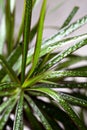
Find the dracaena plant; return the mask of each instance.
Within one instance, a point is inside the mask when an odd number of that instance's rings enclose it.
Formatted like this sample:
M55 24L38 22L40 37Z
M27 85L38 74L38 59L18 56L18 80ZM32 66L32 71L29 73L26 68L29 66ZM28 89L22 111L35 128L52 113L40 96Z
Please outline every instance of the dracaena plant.
M2 13L3 15L1 20L0 31L0 62L1 66L0 71L0 130L21 130L25 129L26 125L28 129L35 130L87 130L87 125L84 119L84 113L87 109L87 100L86 93L87 83L76 79L75 77L87 77L87 66L83 65L79 67L77 66L70 68L70 66L80 62L87 60L87 56L76 55L72 53L74 52L87 44L87 33L70 37L69 34L84 25L87 21L87 16L83 17L71 24L70 22L78 10L78 7L74 7L62 26L61 26L56 34L46 40L43 40L43 36L44 24L46 14L47 0L39 1L42 5L39 18L35 26L31 28L31 22L33 10L38 0L24 0L24 7L22 20L18 34L17 38L14 40L14 34L15 12L15 1L10 0L6 0L5 6L4 8L3 0L0 3L3 4ZM34 40L35 46L31 48L29 48L30 43L36 34L36 40ZM71 46L60 51L58 49L66 44ZM23 41L20 40L23 34ZM3 53L5 45L7 47ZM82 94L82 88L85 91ZM71 80L67 79L72 76ZM71 42L74 43L72 46ZM75 106L77 106L78 110ZM64 37L69 36L66 38Z

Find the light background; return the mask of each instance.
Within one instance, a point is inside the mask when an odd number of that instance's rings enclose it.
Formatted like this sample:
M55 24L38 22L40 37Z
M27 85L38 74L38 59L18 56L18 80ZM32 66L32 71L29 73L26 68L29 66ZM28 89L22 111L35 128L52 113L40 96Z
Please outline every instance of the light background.
M47 4L47 11L45 23L45 26L54 26L61 27L61 26L73 8L75 6L79 6L79 9L75 16L71 22L71 23L82 17L87 14L87 0L46 0L48 1ZM16 13L16 31L15 36L17 35L18 29L20 25L22 13L23 7L23 1L25 0L17 0ZM40 0L41 2L36 7L33 11L32 20L32 24L33 26L36 22L38 18L42 0ZM46 27L44 33L43 38L45 39L50 36L54 35L57 31L57 29L48 29ZM78 35L84 33L86 33L87 31L87 25L85 25L79 29L73 33L72 32L73 37L74 35ZM78 50L78 53L84 55L86 54L86 50L87 46L83 47L82 49ZM54 12L53 9L54 9L56 8L56 9ZM61 7L58 7L59 6Z

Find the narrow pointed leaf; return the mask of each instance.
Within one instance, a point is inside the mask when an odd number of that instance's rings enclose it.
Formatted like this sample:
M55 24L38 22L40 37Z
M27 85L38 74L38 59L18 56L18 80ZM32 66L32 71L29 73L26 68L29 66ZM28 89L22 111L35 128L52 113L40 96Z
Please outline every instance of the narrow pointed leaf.
M15 20L15 8L13 7L13 8L11 8L12 5L11 5L11 2L10 1L6 1L5 15L6 14L6 43L7 43L7 49L8 49L8 56L11 52L13 48L13 35L14 35L14 20ZM13 9L11 10L11 9ZM12 11L12 12L11 12ZM9 33L10 32L10 33Z
M75 22L67 26L63 29L62 29L56 34L50 38L43 42L43 49L45 46L45 48L51 44L55 43L53 42L58 42L60 40L64 37L68 35L74 31L79 28L83 25L87 23L87 16L85 16Z
M18 101L18 103L16 109L16 115L14 125L13 130L20 130L22 125L23 125L23 94L22 92Z
M21 67L22 71L21 78L21 83L23 83L25 78L25 70L26 64L27 54L28 46L30 39L30 30L31 22L32 8L32 0L26 0L25 3L26 4L25 7L25 17L24 28L24 32L23 36L24 34L23 43L23 48L22 61L22 69Z
M75 6L69 15L66 20L63 24L61 28L62 28L68 25L74 16L77 12L79 8L78 6Z
M79 129L87 130L86 129L86 127L85 127L80 119L69 105L60 95L61 94L59 94L52 90L47 88L39 88L35 89L31 89L29 90L34 91L38 92L36 91L41 92L47 95L53 99L60 105L61 105L63 109L64 109L74 122L78 125Z
M87 43L87 39L83 40L82 41L77 43L66 50L60 54L59 54L54 57L43 67L43 71L45 71L50 68L63 59L75 51L83 46L85 46Z
M52 84L51 82L43 82L42 84L36 85L36 86L32 86L37 88L37 87L44 87L44 88L72 88L73 89L73 88L87 88L87 83L86 82L83 82L83 83L75 83L75 82L62 82L62 83L55 83L54 81ZM43 83L45 83L43 84Z
M41 47L42 39L43 33L44 21L46 9L46 4L47 0L43 0L41 12L39 20L38 27L37 35L35 47L33 58L33 62L31 70L28 76L29 77L33 72L37 64L39 58Z
M34 111L38 116L40 119L43 125L46 130L53 130L48 122L42 113L34 102L29 96L25 95L26 100L27 100Z
M87 77L87 71L78 71L72 70L74 71L69 71L65 70L67 71L55 71L49 72L48 76L44 78L48 79L52 79L52 78L56 79L57 77L57 79L63 77Z
M87 34L81 34L83 35L79 35L77 36L64 39L57 42L55 42L51 45L47 46L48 47L43 48L40 54L40 56L42 56L53 51L54 50L64 45L69 44L72 42L75 42L79 40L82 40L87 37Z

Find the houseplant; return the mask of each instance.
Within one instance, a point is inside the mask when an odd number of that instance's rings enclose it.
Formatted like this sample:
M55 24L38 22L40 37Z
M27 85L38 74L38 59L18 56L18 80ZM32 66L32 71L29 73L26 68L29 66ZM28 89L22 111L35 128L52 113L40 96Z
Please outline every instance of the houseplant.
M69 130L86 130L87 128L84 119L84 111L87 107L87 98L85 94L86 90L87 84L86 82L77 81L77 80L73 78L69 81L66 77L86 77L87 75L86 66L76 67L70 69L69 66L81 61L87 60L87 57L73 54L77 50L87 44L87 34L83 34L72 37L66 38L63 37L67 36L74 31L86 23L87 23L87 16L85 16L73 23L69 24L71 20L74 16L78 9L78 7L74 8L67 19L59 30L57 34L56 34L44 41L42 39L43 32L44 26L44 22L46 10L46 6L47 0L43 0L39 19L35 26L31 30L31 25L32 11L37 0L26 0L24 6L24 12L17 39L16 38L15 42L13 38L14 30L15 5L11 11L11 5L10 7L12 1L6 1L6 5L4 9L5 12L3 18L1 29L0 53L1 68L0 71L0 111L1 115L0 122L0 130L8 129L8 128L15 130L23 130L25 125L32 130L64 130L62 129ZM57 51L55 52L54 50L59 47L70 43L75 41L75 44L70 46L68 49L65 49L61 52ZM35 47L28 49L28 46L31 42L35 35L36 35ZM68 88L71 92L59 91L59 88L63 88L67 89ZM76 111L73 106L79 106L81 110ZM82 87L85 91L84 93L79 93ZM6 46L6 52L3 52L4 43ZM23 41L19 42L21 37L23 33ZM66 61L61 62L63 59ZM12 115L16 117L12 118ZM76 91L73 90L76 88ZM3 3L3 1L0 2Z

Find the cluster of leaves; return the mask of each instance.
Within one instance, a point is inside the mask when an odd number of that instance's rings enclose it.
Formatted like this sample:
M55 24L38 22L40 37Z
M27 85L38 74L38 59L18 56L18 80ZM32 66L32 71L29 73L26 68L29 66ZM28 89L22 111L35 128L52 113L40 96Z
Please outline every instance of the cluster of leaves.
M32 11L38 1L39 0L25 0L24 5L24 9L23 16L19 31L18 36L16 40L14 40L14 32L15 10L15 0L11 1L12 0L6 0L5 9L3 5L3 14L0 29L0 61L1 65L0 74L0 130L8 129L8 128L15 130L23 130L25 126L33 130L86 130L87 128L84 118L84 112L87 108L87 97L84 95L86 94L87 82L79 82L73 78L70 80L72 81L66 80L66 77L87 77L87 73L86 66L76 67L69 69L70 66L81 61L86 61L87 57L71 54L83 46L87 45L87 33L72 37L64 38L77 29L84 25L87 21L87 16L85 16L70 25L70 22L78 10L78 7L74 7L66 20L62 26L59 30L57 34L56 34L44 41L43 40L44 21L45 17L47 0L43 0L39 18L35 26L31 30ZM60 52L58 50L54 51L60 47L71 42L75 43L68 48ZM35 47L28 49L28 47L35 35L36 35ZM74 106L79 106L80 110L76 112ZM68 92L62 91L62 88L71 90ZM4 55L3 50L5 44L6 46L6 52ZM80 89L84 89L85 91L82 95ZM20 40L23 33L23 40L21 43ZM26 70L29 65L30 69L26 71ZM3 4L3 0L0 2ZM64 58L65 60L61 62ZM58 90L61 88L61 91ZM11 117L14 116L14 118Z

